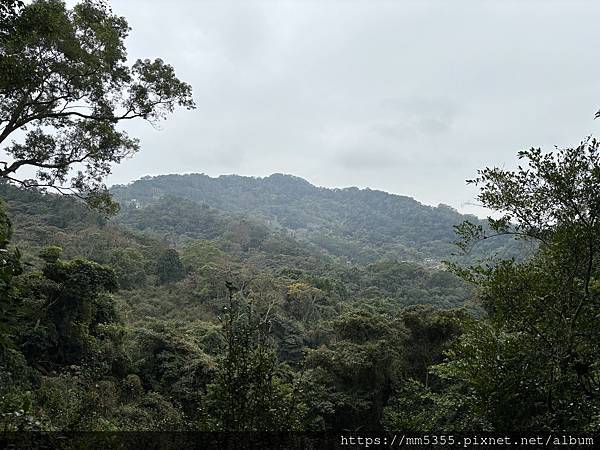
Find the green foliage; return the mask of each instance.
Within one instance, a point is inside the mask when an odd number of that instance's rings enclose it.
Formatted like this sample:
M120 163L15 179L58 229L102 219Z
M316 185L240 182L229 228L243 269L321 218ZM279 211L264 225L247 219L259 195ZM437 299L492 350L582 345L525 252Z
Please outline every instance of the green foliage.
M10 275L10 313L4 323L8 332L4 367L9 367L8 355L12 355L16 371L25 375L24 380L6 379L4 410L11 413L6 422L11 429L154 430L271 430L404 429L416 432L451 431L598 429L597 376L597 299L599 280L596 267L597 229L591 206L581 206L580 222L575 213L555 212L537 235L512 216L511 220L460 226L466 251L484 237L488 246L493 232L535 239L535 257L492 261L469 268L450 263L445 271L430 263L376 257L375 251L367 264L350 264L311 243L310 233L295 228L296 237L264 216L253 218L175 198L146 202L144 198L125 204L119 220L149 233L145 235L107 221L61 198L2 186L15 228L13 239L22 251L24 273ZM544 176L558 181L574 154L544 167ZM594 200L588 194L568 193L571 198ZM559 195L558 186L545 194ZM478 304L468 304L474 292Z
M0 425L4 431L40 431L42 424L33 410L33 403L32 382L35 377L33 371L28 367L27 362L21 353L14 349L4 349L0 357Z
M381 315L363 312L353 311L332 322L332 335L328 344L307 352L306 364L308 369L304 388L305 400L322 418L325 429L373 430L380 429L383 410L394 387L401 377L401 369L404 350L403 342L408 332L401 321Z
M422 322L397 315L404 305L429 302L442 306L460 304L470 295L463 282L449 272L423 268L417 264L387 260L357 267L323 254L321 250L253 222L207 208L197 210L198 229L189 222L183 229L170 231L180 250L176 251L157 240L106 222L102 217L65 198L1 186L16 226L14 237L23 252L26 271L12 282L16 311L11 316L10 332L32 378L25 387L9 381L11 403L4 409L19 412L26 399L19 393L31 391L27 415L43 429L129 430L186 429L226 429L287 430L335 428L340 424L355 427L364 419L371 429L382 428L388 405L407 376L424 379L427 365L439 362L439 353L454 336L444 314L437 319L435 309L414 313ZM236 305L233 346L228 341L223 311L233 294ZM170 223L155 214L141 215L148 229L166 230ZM432 339L420 346L403 322ZM219 217L219 222L201 221L202 214ZM430 359L417 357L424 349L433 353ZM430 377L430 384L437 389L442 384ZM339 357L349 362L335 369ZM70 392L61 398L61 390L70 388ZM95 385L107 387L101 393Z
M108 381L91 385L86 379L86 375L76 366L70 373L66 373L56 377L46 377L42 379L40 388L36 393L38 403L43 404L47 420L51 423L48 428L56 430L82 430L111 431L111 427L104 418L109 409L114 406L117 399L117 394L115 384Z
M439 434L442 429L445 433L454 432L479 432L490 429L490 425L482 421L481 417L472 409L475 403L474 396L466 385L460 383L448 382L438 389L434 389L424 386L421 382L414 379L408 379L401 385L397 389L385 408L382 421L386 429L392 431L402 430L407 432Z
M144 285L146 281L147 275L144 269L144 256L137 250L133 248L115 248L107 258L107 262L115 271L120 289L131 289L140 287Z
M72 261L57 260L46 264L42 273L32 274L22 279L20 287L20 302L30 313L26 316L30 324L20 335L20 344L29 360L43 367L50 367L54 364L64 365L77 363L83 360L91 360L99 348L96 336L98 324L116 321L112 301L104 298L99 294L114 290L116 286L116 279L111 269L86 260L77 259Z
M438 266L441 260L450 258L454 248L453 225L467 219L474 220L442 204L435 208L423 205L411 198L370 190L317 188L301 178L278 174L263 178L224 176L213 178L200 174L147 177L125 186L113 186L110 191L123 205L132 205L123 209L117 220L140 229L152 228L162 235L184 234L195 239L213 239L224 231L219 232L219 222L228 222L227 216L244 214L244 221L232 221L227 236L244 251L253 248L264 248L270 244L266 239L260 225L273 231L282 232L295 239L312 244L332 255L360 264L372 263L380 259L417 261L432 266ZM494 254L520 256L524 251L514 240L508 238L487 242L466 259L471 260Z
M185 268L190 271L198 271L209 265L213 264L218 265L227 261L227 254L221 250L209 241L199 240L185 247L182 254L181 260Z
M117 128L119 121L135 118L156 122L178 106L194 108L190 87L176 78L173 68L160 60L139 60L127 66L124 40L130 28L103 3L85 0L70 9L59 0L9 1L0 3L0 144L17 135L23 139L3 147L12 161L1 163L0 204L0 428L9 431L112 431L205 430L209 431L402 430L418 433L441 432L600 430L600 267L600 143L589 138L578 146L547 153L535 148L518 154L527 163L513 171L486 167L471 182L480 187L479 202L498 213L485 223L444 206L427 207L410 198L370 190L318 188L299 178L277 174L262 179L229 176L213 179L203 175L149 177L111 190L123 206L113 221L73 200L39 192L49 188L85 199L91 207L113 215L119 210L102 183L112 166L137 151L139 143ZM465 255L451 256L452 227L458 222L459 246ZM36 169L34 180L19 179L16 173L27 167Z
M180 259L177 251L173 249L167 249L158 258L156 271L157 273L157 280L158 284L165 284L174 282L179 280L185 276L185 271Z
M451 361L440 368L442 372L466 383L473 390L474 395L470 400L470 408L495 430L510 430L521 431L539 429L547 420L547 390L550 385L547 378L548 370L552 367L538 353L538 346L526 336L515 333L501 333L484 324L476 324L469 328L463 337L458 342L455 350L449 354Z
M463 311L452 310L448 311L437 311L430 306L417 306L415 307L407 308L401 312L402 321L410 333L405 345L412 350L405 355L405 374L414 380L418 380L427 388L438 384L439 380L430 376L430 367L443 362L443 354L447 349L448 343L453 342L462 332L462 324L470 317Z
M224 312L222 319L222 330L225 343L224 355L219 362L219 367L214 382L209 385L206 399L207 411L206 425L210 430L233 431L290 431L299 429L304 407L299 403L298 388L290 379L290 374L282 374L277 364L275 350L269 345L268 336L269 317L257 315L251 305L247 304L242 295L235 299L231 290L229 303Z
M168 398L191 420L196 420L201 416L202 400L207 385L212 379L215 368L212 359L205 354L198 340L191 337L189 333L180 333L176 323L156 321L148 324L146 328L140 328L136 329L130 342L130 353L133 360L132 365L139 378L130 374L127 379L127 395L131 396L133 392L141 392L142 387L152 390Z
M118 406L114 413L113 420L117 429L124 430L155 431L181 431L186 429L187 425L182 413L166 398L155 392L150 392L140 398L136 401Z
M22 268L20 260L21 256L19 250L10 251L8 246L12 233L12 225L6 213L3 202L0 198L0 354L4 353L7 347L11 345L11 331L12 317L15 313L14 296L14 278L22 273Z
M126 63L124 40L130 30L125 19L114 15L104 3L85 0L69 9L60 0L36 0L17 9L13 1L3 8L0 44L0 143L23 132L23 143L13 142L3 149L14 159L0 170L0 177L22 185L54 189L61 193L72 193L87 200L90 206L113 213L117 210L101 181L110 173L111 166L138 150L138 142L116 127L120 121L139 118L153 122L163 118L177 106L194 108L190 86L176 78L173 68L161 60L137 60L130 68ZM20 169L29 166L37 170L33 181L16 177ZM82 168L73 174L72 167L81 163Z
M39 254L39 257L46 262L50 264L56 263L60 257L62 253L63 249L57 246L47 246L42 249Z
M527 160L527 167L515 170L484 169L473 182L481 187L479 198L484 205L502 213L504 219L489 222L491 229L500 234L513 234L536 241L540 247L535 257L523 262L503 261L495 265L460 270L460 275L479 286L479 297L487 315L484 320L471 326L457 343L451 354L451 361L441 368L448 375L467 384L475 393L471 407L496 430L583 429L594 427L591 417L597 416L600 405L598 377L600 299L598 257L600 230L598 215L600 203L600 155L598 141L588 139L577 147L544 154L538 149L520 152L518 158ZM487 236L469 232L465 237L467 242Z

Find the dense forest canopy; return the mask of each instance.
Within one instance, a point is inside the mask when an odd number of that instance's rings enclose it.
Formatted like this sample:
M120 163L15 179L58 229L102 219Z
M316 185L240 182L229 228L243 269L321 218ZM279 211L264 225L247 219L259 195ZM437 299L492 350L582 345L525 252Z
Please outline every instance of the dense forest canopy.
M263 179L234 176L170 175L144 179L110 190L122 207L119 215L102 184L112 165L137 148L137 142L115 127L129 118L158 119L178 105L192 108L191 91L162 60L143 60L127 66L123 41L129 29L125 20L113 14L102 2L84 1L70 9L57 0L39 0L25 4L18 1L1 4L0 143L28 124L25 141L3 148L13 160L0 162L0 418L2 431L295 431L518 432L600 431L600 143L590 137L577 146L546 153L538 148L520 152L518 169L484 168L471 182L479 188L478 201L496 214L485 222L443 206L429 207L410 198L373 190L318 188L297 177L277 174ZM22 166L38 167L35 179L23 181L15 176Z
M480 200L504 215L485 224L466 221L456 227L464 250L499 235L531 241L536 254L523 259L487 258L478 263L453 262L441 267L426 267L422 262L382 257L370 262L353 261L279 227L268 226L263 217L226 210L172 196L129 205L112 221L72 199L1 185L5 202L3 288L3 405L6 425L16 429L125 430L281 430L398 429L420 431L597 430L598 354L597 230L598 142L589 139L579 146L547 154L535 149L519 154L530 166L513 171L485 168L473 182L481 186Z
M248 215L255 222L320 247L332 255L365 264L383 258L417 261L432 266L439 266L441 261L449 259L456 253L454 226L466 220L481 223L475 216L465 216L445 204L434 207L424 205L409 197L389 194L381 191L354 188L330 189L316 187L301 178L289 175L275 174L265 178L226 176L215 178L200 174L147 177L125 186L113 186L110 193L122 204L122 210L116 221L142 229L150 229L148 219L155 224L162 222L158 231L163 234L174 228L181 234L198 233L200 229L210 232L219 229L217 214L213 214L212 224L206 223L201 227L190 225L201 221L194 214L205 215L207 208L233 214ZM472 249L471 257L482 258L486 256L522 257L530 253L530 248L513 239L499 238Z
M437 327L450 337L459 331L453 320L467 312L435 312L467 305L472 289L452 273L411 262L381 260L365 265L353 265L317 247L248 221L210 208L189 209L199 221L186 222L182 207L182 235L173 227L162 231L163 218L148 216L148 228L158 230L150 235L110 221L72 200L59 196L25 191L4 184L1 191L14 227L12 241L20 251L19 259L25 272L10 281L14 291L10 306L20 308L19 327L13 322L5 351L33 376L10 380L11 406L16 412L23 401L39 401L39 407L48 412L48 401L22 398L23 382L34 393L38 382L58 396L67 382L82 387L70 400L77 423L59 411L68 403L53 406L55 415L40 417L30 409L31 420L51 429L205 429L327 429L369 419L372 427L379 426L389 392L374 379L367 391L357 394L351 384L344 387L348 393L334 392L322 358L338 358L335 352L348 352L363 359L347 363L363 365L363 377L371 377L380 357L372 339L377 339L386 353L393 340L399 346L383 376L391 384L405 369L424 380L429 379L427 364L441 360L445 338L432 336L418 345L432 349L432 355L400 354L412 326L418 334ZM260 386L266 397L250 411L237 409L247 407L247 399L238 396L241 388L222 372L229 364L256 367L257 373L243 374L236 383L248 383L246 395L253 396L265 369L278 374L274 385ZM114 408L104 416L94 409L97 397L88 398L90 383L105 382ZM282 413L268 419L257 415L267 401L279 402L291 422L281 423ZM148 397L173 411L172 423L163 423L149 410ZM139 396L125 401L119 392L132 380L139 384ZM231 335L248 337L245 345L228 343ZM168 241L157 239L161 232L176 238L177 250ZM236 395L234 410L223 410L227 397ZM326 405L338 397L339 413ZM230 414L243 416L243 423L236 423ZM90 288L76 289L85 278ZM352 334L359 328L364 329L362 338ZM47 362L41 354L57 355ZM300 410L287 411L298 402ZM66 295L55 303L54 295ZM92 407L91 417L82 411ZM332 366L328 370L349 370ZM71 313L69 306L80 308Z

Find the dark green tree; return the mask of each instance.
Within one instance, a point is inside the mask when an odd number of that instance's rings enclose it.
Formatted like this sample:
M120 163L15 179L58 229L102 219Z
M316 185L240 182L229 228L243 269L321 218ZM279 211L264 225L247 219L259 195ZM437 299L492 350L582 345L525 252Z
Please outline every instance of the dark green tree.
M41 273L30 273L21 282L19 301L30 312L20 320L25 322L19 338L21 349L30 360L42 367L51 367L55 365L76 364L92 360L97 356L99 331L99 326L118 322L113 300L104 296L104 293L114 291L117 286L116 276L111 268L89 261L81 259L66 261L57 258L56 246L42 253L47 262Z
M460 334L460 318L465 316L464 311L439 311L430 306L416 306L407 308L400 313L404 324L409 331L409 336L406 343L407 350L405 354L405 371L408 376L419 381L426 387L436 383L430 376L430 368L443 361L443 353L451 342Z
M12 225L4 209L4 204L0 198L0 356L11 342L11 325L15 318L15 304L14 302L15 290L14 280L17 275L21 274L22 268L20 261L20 254L18 250L11 251L8 247L12 233Z
M182 330L181 323L162 321L149 322L146 327L139 327L132 331L133 349L132 353L133 365L137 374L141 377L145 386L162 395L180 408L189 420L198 420L202 413L202 401L206 391L206 384L211 381L214 374L214 363L199 347L187 330Z
M306 357L307 376L304 389L306 401L322 419L324 428L330 430L346 429L351 430L378 430L382 428L383 410L402 375L403 345L408 333L401 321L382 314L377 314L361 311L351 311L331 323L333 333L328 344L315 349L308 350Z
M277 363L276 353L269 340L270 321L268 314L259 314L240 291L236 292L229 282L229 301L222 317L222 331L225 343L224 356L220 359L215 381L208 386L206 401L208 415L206 425L208 429L224 431L290 431L299 429L304 409L299 397L298 384L293 380L294 376Z
M24 6L24 2L21 0L4 0L0 5L0 24L4 25L3 26L1 31L5 33L9 31L5 26L8 26L9 19L17 14L20 9Z
M499 430L536 429L597 429L600 410L600 268L600 154L598 141L588 138L578 146L544 154L539 148L521 152L518 157L528 164L513 171L487 167L471 182L480 187L479 202L501 214L499 219L489 219L489 231L467 222L457 228L463 238L460 246L467 248L476 242L497 235L512 235L537 242L537 256L525 261L504 260L495 264L456 270L462 277L478 285L480 302L488 315L460 338L444 371L466 382L476 394L473 406L492 427Z
M113 250L108 259L108 263L115 270L119 284L120 289L131 289L142 286L146 279L146 274L144 270L144 260L142 255L134 249L130 248L118 248Z
M156 271L157 275L157 282L159 285L166 284L180 280L185 276L185 270L179 256L178 252L174 249L167 249L161 253L158 259Z
M21 2L3 2L0 17L0 145L7 158L0 162L0 177L26 187L51 188L62 193L70 193L85 199L92 206L115 210L101 181L111 172L111 165L133 154L138 148L138 142L116 127L121 122L139 118L153 123L163 118L178 105L189 109L194 107L190 86L177 78L173 68L161 60L138 60L131 66L127 65L124 41L129 31L126 20L113 14L104 2L85 0L69 10L61 0L38 0L21 7ZM37 170L33 179L18 177L18 171L27 167ZM9 138L22 135L24 141L7 143Z

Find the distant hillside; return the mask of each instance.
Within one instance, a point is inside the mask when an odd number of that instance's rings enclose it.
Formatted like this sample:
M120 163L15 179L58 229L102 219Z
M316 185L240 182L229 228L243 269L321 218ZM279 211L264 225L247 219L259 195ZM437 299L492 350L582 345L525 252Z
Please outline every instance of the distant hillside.
M449 258L456 249L452 242L456 239L453 226L465 220L478 221L475 216L465 215L446 205L434 207L421 204L412 198L375 190L354 188L330 189L317 187L301 178L289 175L275 174L264 178L246 177L231 175L212 178L203 174L146 177L127 185L116 185L111 188L112 195L122 204L123 210L117 221L136 226L134 216L142 215L145 208L155 208L162 203L161 209L179 198L188 202L184 209L187 215L197 215L195 219L185 225L178 221L178 234L205 228L207 224L218 221L216 210L227 213L243 214L275 230L280 230L295 238L309 242L334 255L359 263L367 263L382 259L413 260L435 265L441 260ZM487 256L497 253L503 256L519 255L520 248L514 241L499 239L477 248L475 256Z
M296 283L305 284L330 293L331 306L340 307L354 304L385 311L411 305L426 304L441 308L463 307L471 294L470 288L454 275L444 270L428 269L417 263L383 260L363 265L353 265L332 257L314 244L298 241L281 230L272 230L267 226L241 214L225 212L176 197L164 197L143 207L126 207L117 224L115 220L107 220L75 199L55 194L45 194L0 183L0 202L6 206L14 231L12 242L22 253L22 259L28 269L44 265L38 254L44 246L60 246L65 258L83 257L113 267L122 290L122 306L130 320L136 321L146 317L160 317L169 316L189 319L186 315L193 310L204 319L218 313L226 291L224 280L263 276L276 280L277 289ZM179 290L156 288L161 256L175 246L185 269L184 279L177 284ZM260 285L262 294L274 288ZM144 299L138 306L138 298Z

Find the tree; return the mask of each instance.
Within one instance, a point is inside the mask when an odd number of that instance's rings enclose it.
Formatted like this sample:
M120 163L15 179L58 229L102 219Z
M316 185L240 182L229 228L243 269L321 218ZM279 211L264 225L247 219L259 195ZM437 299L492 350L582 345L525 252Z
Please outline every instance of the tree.
M180 260L178 252L174 249L166 249L160 255L157 262L157 282L159 285L166 284L180 280L185 276L185 270Z
M302 282L296 282L290 284L287 289L286 296L285 308L291 315L295 319L305 324L312 318L315 309L315 304L324 297L323 292L319 289Z
M119 323L113 299L105 295L117 289L117 280L112 268L79 258L67 261L59 259L60 253L58 247L52 247L41 252L46 263L41 273L28 273L22 276L19 301L22 305L29 305L29 313L20 318L23 322L24 328L19 337L20 347L29 360L35 360L39 366L53 367L70 364L78 364L97 359L102 326Z
M332 321L333 335L329 344L306 352L307 377L304 387L306 402L321 416L325 430L337 430L341 429L374 431L381 429L383 410L401 376L401 368L407 331L402 321L383 315L360 311L351 311Z
M197 419L201 415L203 397L206 391L206 384L212 380L214 363L202 350L190 335L189 331L181 329L181 323L156 320L143 327L136 327L132 334L132 353L133 365L143 384L168 399L183 410L187 418Z
M299 398L298 386L290 379L294 376L278 365L275 351L269 341L270 322L268 312L261 316L247 300L242 289L238 290L229 282L228 305L225 309L222 319L222 331L225 347L214 382L208 386L206 401L209 415L205 423L209 430L228 431L296 431L300 429L300 420L304 412L304 405Z
M7 23L7 20L17 14L20 9L24 6L24 2L21 0L4 0L0 5L0 23L4 24ZM3 33L10 31L3 26L2 29Z
M18 250L10 251L8 247L12 232L12 224L5 211L4 203L0 198L0 359L4 351L12 342L10 338L11 330L11 325L14 320L15 305L13 300L15 295L14 278L22 273L22 267L20 261L20 254Z
M144 270L144 257L136 250L132 248L117 248L110 253L109 260L109 265L115 270L120 289L131 289L142 286L146 279L146 274Z
M403 323L410 332L405 346L411 350L406 352L405 357L406 371L409 376L423 383L424 387L429 387L431 383L430 374L430 367L441 362L443 352L446 348L460 333L459 318L464 317L465 313L459 310L443 311L438 311L429 306L418 305L404 309L401 313Z
M118 163L138 150L138 141L117 128L117 124L133 119L142 119L154 124L179 105L189 109L194 108L191 87L177 78L173 68L161 60L138 60L131 66L127 65L124 41L129 31L126 20L113 14L101 1L85 0L69 10L61 0L38 0L21 7L20 2L8 2L0 11L0 145L8 158L0 163L0 177L20 185L69 193L84 199L92 206L115 211L102 181L111 172L111 164ZM33 179L24 179L17 174L28 166L36 171ZM8 142L9 137L24 135L22 142Z
M539 148L521 152L517 155L528 164L513 171L486 167L472 182L480 187L479 200L483 205L500 213L500 219L488 219L490 232L479 226L464 222L458 229L462 237L461 247L465 248L496 235L511 235L538 242L538 251L534 258L521 262L505 260L493 265L454 270L479 287L479 298L488 316L464 334L453 351L454 358L445 369L466 382L477 392L475 406L496 429L581 429L594 426L589 417L598 416L600 409L600 290L598 256L600 252L600 144L594 139L587 139L578 146L544 154Z

